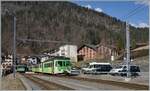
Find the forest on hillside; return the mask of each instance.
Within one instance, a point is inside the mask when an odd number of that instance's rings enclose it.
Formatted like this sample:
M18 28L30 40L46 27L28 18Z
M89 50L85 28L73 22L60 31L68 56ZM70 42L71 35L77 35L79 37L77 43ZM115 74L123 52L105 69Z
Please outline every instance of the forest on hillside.
M7 9L12 12L14 12L17 19L16 24L17 29L16 27L17 34L16 32L17 39L36 39L41 40L62 41L70 42L75 45L79 46L83 44L89 44L96 45L101 43L102 44L111 45L115 46L118 50L120 50L124 49L125 43L125 22L118 19L114 17L108 15L102 12L98 12L78 5L71 2L65 1L62 2L58 1L51 1L47 2L41 1L40 2L36 1L16 1L12 2L6 1L2 1L1 5L2 9L2 17L1 15L2 21L2 53L7 54L8 54L12 53L13 43L13 17L9 15L6 11ZM33 42L23 41L17 40L17 53L24 53L28 54L30 53L34 53L36 54L49 49L53 49L65 43L57 43L45 42L47 43L39 42ZM149 33L148 28L136 28L130 25L131 39L131 44L133 48L135 47L136 43L148 43L148 41Z

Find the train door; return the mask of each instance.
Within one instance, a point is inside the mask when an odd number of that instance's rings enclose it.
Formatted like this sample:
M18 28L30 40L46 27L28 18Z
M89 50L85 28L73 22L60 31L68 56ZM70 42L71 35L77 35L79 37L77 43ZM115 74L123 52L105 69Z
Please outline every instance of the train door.
M55 65L53 60L51 63L52 69L52 74L56 74L54 72L55 68L54 70Z
M41 69L43 73L43 63L41 63Z
M62 71L63 67L63 63L62 60L56 60L55 59L54 64L55 62L54 67L55 65L54 69L54 73L63 73L63 69Z

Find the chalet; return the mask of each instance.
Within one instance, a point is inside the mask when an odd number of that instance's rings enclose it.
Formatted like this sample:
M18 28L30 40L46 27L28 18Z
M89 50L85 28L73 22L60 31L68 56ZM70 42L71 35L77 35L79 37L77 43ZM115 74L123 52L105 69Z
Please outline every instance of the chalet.
M78 47L77 53L78 51L78 60L88 60L95 59L97 54L97 48L95 46L86 44L84 45L79 48Z
M27 56L22 56L19 64L27 64Z
M118 56L118 54L117 49L113 46L109 46L107 45L103 46L105 45L99 45L97 48L97 55L99 59L108 59L112 57L110 56Z
M86 44L78 48L78 60L85 60L100 59L110 59L112 55L113 56L118 56L118 53L115 47L111 46L97 45L90 45Z

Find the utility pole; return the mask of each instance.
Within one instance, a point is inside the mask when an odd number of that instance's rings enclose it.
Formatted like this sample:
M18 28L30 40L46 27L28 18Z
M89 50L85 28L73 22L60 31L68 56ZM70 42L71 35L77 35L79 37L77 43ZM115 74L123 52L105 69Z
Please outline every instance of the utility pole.
M16 75L16 73L15 75L16 71L16 18L13 14L13 29L14 33L13 44L13 75L15 79Z
M15 13L14 12L10 12L7 8L6 11L7 12L9 12L7 13L13 17L13 63L12 61L13 65L13 76L15 79L16 75L15 72L16 74L16 20Z
M126 58L127 72L127 78L131 77L130 76L130 34L129 29L129 25L126 21Z
M2 70L3 72L2 67L2 57L1 50L2 46L0 49L0 56L1 54L0 61L0 91L2 89L2 85L1 87L2 84L1 85L2 82ZM1 43L1 33L2 27L0 30L0 45ZM1 15L0 17L0 22L1 20ZM0 5L1 7L1 2ZM0 10L1 12L1 8ZM1 24L0 26L1 28Z
M1 48L3 47L0 47L0 57L1 55L0 60L0 90L2 89L2 85L1 87L2 83L1 85L2 81L2 61ZM1 44L1 36L0 38L0 46ZM0 17L0 22L1 20L1 15ZM0 36L1 34L1 29L0 31ZM1 2L0 5L1 7ZM1 28L1 23L0 26ZM1 12L1 8L0 10Z

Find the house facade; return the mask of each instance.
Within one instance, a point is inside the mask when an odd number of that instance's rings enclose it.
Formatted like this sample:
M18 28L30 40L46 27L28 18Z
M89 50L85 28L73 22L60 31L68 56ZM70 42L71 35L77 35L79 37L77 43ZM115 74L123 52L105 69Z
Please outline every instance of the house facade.
M100 59L111 59L111 56L115 56L114 57L118 56L118 54L115 48L110 46L98 45L90 45L86 44L82 46L78 49L78 60L85 60L83 61L87 60Z
M97 50L95 46L89 45L85 45L81 46L78 50L78 57L79 59L77 60L88 60L95 59L97 56Z
M25 57L21 57L20 65L21 64L27 64L27 58Z
M99 45L97 48L97 54L99 59L110 59L112 55L113 56L115 57L118 56L118 53L115 47L109 46Z

